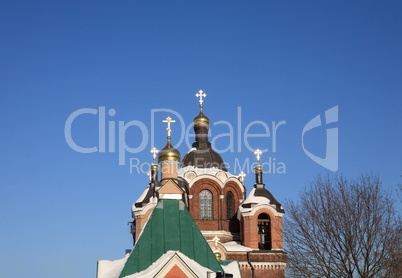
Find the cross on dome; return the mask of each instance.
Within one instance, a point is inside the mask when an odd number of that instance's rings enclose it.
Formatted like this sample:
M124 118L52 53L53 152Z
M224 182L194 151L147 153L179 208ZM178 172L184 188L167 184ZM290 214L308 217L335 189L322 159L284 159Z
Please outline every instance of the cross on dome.
M204 97L208 96L202 91L204 90L200 90L195 96L200 98L199 99L200 106L202 109L203 103L203 97Z
M220 240L220 238L216 236L212 239L215 243L215 247L217 247L218 243Z
M166 129L168 132L168 136L169 138L172 131L170 128L170 123L173 123L177 121L173 120L172 119L169 115L166 119L167 120L163 120L162 122L166 122L167 123L167 127Z
M260 160L262 152L260 149L256 149L254 152L255 155L257 159L257 162L260 163Z
M158 150L154 147L153 147L150 152L153 154L153 162L155 165L156 161L156 156L159 151L160 150Z
M241 172L240 172L239 176L241 181L243 182L246 175L243 171Z

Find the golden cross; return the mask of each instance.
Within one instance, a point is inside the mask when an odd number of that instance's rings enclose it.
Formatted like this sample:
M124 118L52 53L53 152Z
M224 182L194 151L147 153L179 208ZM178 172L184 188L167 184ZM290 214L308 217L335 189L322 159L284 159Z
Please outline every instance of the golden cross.
M239 174L239 175L241 182L243 182L246 175L243 171Z
M215 247L217 247L218 243L220 240L220 238L216 236L213 238L213 240L215 243Z
M260 159L262 152L261 150L257 149L256 149L254 153L256 156L258 164L259 162L260 164Z
M208 96L202 91L204 90L200 90L195 96L201 98L199 99L200 107L202 107L203 100L203 96L204 97Z
M169 115L166 119L167 120L163 120L162 122L166 122L167 123L167 127L166 129L168 132L168 137L170 137L170 134L172 130L170 128L170 123L173 123L177 121L173 120L172 119Z
M153 154L153 160L154 164L156 160L156 154L160 151L158 150L154 147L153 147L150 152Z

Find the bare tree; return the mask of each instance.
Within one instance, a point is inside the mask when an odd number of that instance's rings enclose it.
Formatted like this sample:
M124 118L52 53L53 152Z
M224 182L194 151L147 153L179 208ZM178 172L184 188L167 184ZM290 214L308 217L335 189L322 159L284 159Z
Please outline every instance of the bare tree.
M366 175L350 182L343 178L317 177L315 181L300 194L300 201L296 202L289 201L286 207L287 215L284 224L285 245L288 253L288 273L293 277L331 277L338 278L342 277L385 278L401 277L402 255L401 220L394 206L394 202L390 195L383 190L380 179L375 176Z

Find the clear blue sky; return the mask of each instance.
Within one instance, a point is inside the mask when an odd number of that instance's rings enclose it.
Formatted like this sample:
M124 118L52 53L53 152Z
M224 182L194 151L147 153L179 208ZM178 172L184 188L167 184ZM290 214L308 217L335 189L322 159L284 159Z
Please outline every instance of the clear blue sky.
M151 161L151 143L147 139L144 151L126 154L126 165L119 165L119 154L110 152L106 142L106 152L85 154L76 152L66 143L64 129L67 118L75 111L83 108L115 110L115 116L106 116L106 121L143 123L150 133L152 109L172 109L181 115L188 126L198 113L196 92L202 88L208 95L205 101L205 113L211 120L213 137L229 132L228 127L216 121L228 121L234 128L234 152L221 152L223 159L234 167L235 161L254 160L242 141L238 152L238 110L241 109L242 135L247 124L255 120L272 125L272 121L287 121L278 129L276 153L272 149L272 138L250 138L250 146L270 149L262 157L263 163L271 158L286 165L286 174L266 174L263 181L278 200L297 199L297 193L319 173L325 173L326 169L317 164L304 153L301 141L303 128L313 118L338 105L339 121L330 125L339 129L339 173L351 178L368 171L380 175L387 189L393 192L402 180L401 129L402 111L402 1L141 1L3 1L0 5L0 88L1 109L0 166L0 269L2 277L61 278L86 278L95 276L97 259L120 259L131 245L127 224L131 220L130 207L147 185L147 174L130 173L128 159L137 159L142 163ZM96 147L98 138L98 120L96 115L86 114L74 120L72 132L74 141L82 147ZM305 148L322 158L325 154L325 126L305 134ZM166 133L160 122L168 113L155 113L155 146L160 149L164 146ZM144 136L136 126L128 129L125 138L131 147L139 146ZM216 140L216 148L223 149L230 143L228 137L221 137ZM173 142L178 143L179 125L173 125ZM249 191L253 186L253 175L249 173L245 180ZM249 133L262 133L262 126L254 125ZM184 143L178 147L183 156L188 149Z

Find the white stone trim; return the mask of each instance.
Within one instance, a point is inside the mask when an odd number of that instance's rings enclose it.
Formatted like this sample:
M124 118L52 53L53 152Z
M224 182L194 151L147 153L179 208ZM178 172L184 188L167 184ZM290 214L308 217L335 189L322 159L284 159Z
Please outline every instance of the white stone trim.
M227 173L223 171L220 171L216 173L215 176L223 182L227 180L228 178L228 177Z
M204 235L202 236L214 236L219 235L228 236L232 237L232 234L229 232L221 230L222 231L202 231L200 232Z
M197 175L197 173L193 171L188 171L190 172L186 172L183 176L184 179L188 182L189 182L194 179Z
M279 217L283 217L284 215L284 213L278 212L276 209L269 205L265 204L261 204L259 205L255 205L254 207L247 209L249 208L242 208L241 215L244 217L250 216L254 216L257 211L265 208L266 209L273 213L274 216Z
M272 269L270 270L277 269L285 269L287 265L286 263L280 262L251 262L252 266L253 264L254 269Z
M284 270L287 266L287 264L283 262L251 262L252 265L254 269L269 269L271 270L280 269ZM250 266L249 262L245 261L239 261L239 264L241 268L250 268Z
M191 180L191 182L189 184L189 188L190 188L198 181L202 179L209 179L214 181L218 183L218 185L222 188L224 188L224 183L220 180L214 176L209 175L205 174L201 174L203 175L200 175Z
M245 191L245 188L243 183L236 177L232 177L234 176L230 177L225 181L225 186L228 182L232 181L236 183L237 185L238 183L239 189L240 187L242 193L246 192Z
M133 210L133 215L135 216L139 216L144 215L150 210L155 208L156 204L157 203L150 203L146 204L144 207L140 208L137 208L134 212Z
M178 175L183 178L189 183L189 187L191 188L192 184L196 181L202 178L209 178L214 180L218 182L223 189L224 185L230 181L232 181L239 185L239 186L243 194L245 192L245 188L243 183L237 178L239 177L234 175L229 172L224 171L217 168L196 168L192 166L188 166L186 167L178 169Z
M187 277L192 278L196 278L198 277L182 259L176 254L161 268L161 270L153 277L158 278L162 278L166 276L172 268L176 265L185 273Z
M159 194L159 198L162 199L170 199L181 200L182 198L182 194L178 193L180 194L164 193L166 194Z

